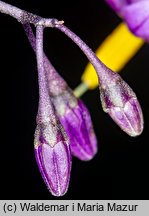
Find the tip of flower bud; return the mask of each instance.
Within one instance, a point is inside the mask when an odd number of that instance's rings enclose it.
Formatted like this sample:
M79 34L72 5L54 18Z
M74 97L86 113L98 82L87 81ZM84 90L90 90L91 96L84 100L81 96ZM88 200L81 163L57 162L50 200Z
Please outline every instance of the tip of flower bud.
M36 161L37 161L38 167L45 182L50 192L55 196L63 196L67 191L69 183L71 167L71 155L70 148L68 144L65 140L61 140L57 142L54 146L49 145L47 141L43 138L42 130L40 130L38 126L35 133L35 140L34 145Z

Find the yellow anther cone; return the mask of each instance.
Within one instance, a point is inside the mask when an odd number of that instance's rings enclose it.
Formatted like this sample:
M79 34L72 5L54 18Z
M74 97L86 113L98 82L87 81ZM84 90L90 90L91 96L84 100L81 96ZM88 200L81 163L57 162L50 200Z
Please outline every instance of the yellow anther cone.
M102 62L115 72L119 72L127 63L137 52L142 46L145 43L142 39L135 36L131 33L125 23L120 23L114 30L103 42L98 49L97 48L96 54ZM98 79L95 71L91 63L88 63L87 67L86 67L81 79L83 83L74 90L74 92L76 96L80 96L88 89L93 89L97 87L98 85Z

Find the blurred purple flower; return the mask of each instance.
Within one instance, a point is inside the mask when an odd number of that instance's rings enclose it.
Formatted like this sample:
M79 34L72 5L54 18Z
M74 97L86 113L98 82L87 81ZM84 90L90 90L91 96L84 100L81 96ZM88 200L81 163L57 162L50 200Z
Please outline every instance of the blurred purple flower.
M149 1L147 0L106 0L106 1L126 22L131 31L136 35L143 38L145 40L149 42Z

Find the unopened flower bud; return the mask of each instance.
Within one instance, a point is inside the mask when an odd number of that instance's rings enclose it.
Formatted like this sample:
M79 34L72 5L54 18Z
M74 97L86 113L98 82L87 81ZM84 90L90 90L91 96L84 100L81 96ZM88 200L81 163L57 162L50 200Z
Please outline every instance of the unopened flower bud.
M129 87L127 83L123 81L121 77L117 74L115 74L114 78L109 81L107 85L101 83L100 87L100 94L103 110L110 115L113 120L118 124L121 129L131 136L136 136L141 134L143 130L143 117L140 105L135 94L131 88Z
M40 124L38 124L35 132L35 137L34 146L36 159L39 169L44 180L48 188L52 194L56 196L60 196L64 195L67 191L69 183L71 167L71 154L70 149L69 142L65 133L62 128L58 124L56 125L50 122L46 123Z
M89 160L93 158L97 151L97 142L95 134L93 128L92 123L88 109L86 107L82 101L77 99L73 94L71 90L67 87L61 94L55 95L52 96L52 100L58 116L61 123L65 129L67 134L68 134L70 141L70 146L72 154L82 160Z
M54 26L66 35L73 41L77 44L80 49L82 50L96 70L97 75L99 79L101 94L102 105L105 112L109 113L109 114L112 118L121 128L123 130L127 133L132 136L136 136L140 134L143 130L143 117L142 113L141 108L135 94L129 86L121 79L119 75L110 70L105 64L101 62L90 48L73 32L70 29L63 25ZM114 1L111 2L113 6Z

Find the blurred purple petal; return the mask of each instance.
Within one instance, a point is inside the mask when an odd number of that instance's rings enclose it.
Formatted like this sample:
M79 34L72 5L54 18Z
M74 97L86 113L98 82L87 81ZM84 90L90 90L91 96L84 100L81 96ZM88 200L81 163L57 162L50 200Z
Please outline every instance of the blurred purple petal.
M128 25L128 26L133 33L138 36L141 37L147 41L149 41L149 1L147 0L107 0L105 1L125 20Z
M119 13L122 7L123 7L127 4L127 0L105 0L115 11Z
M149 1L148 1L142 0L144 1L139 1L124 8L123 11L123 15L124 19L127 23L132 32L138 36L142 37L146 40L149 40Z

